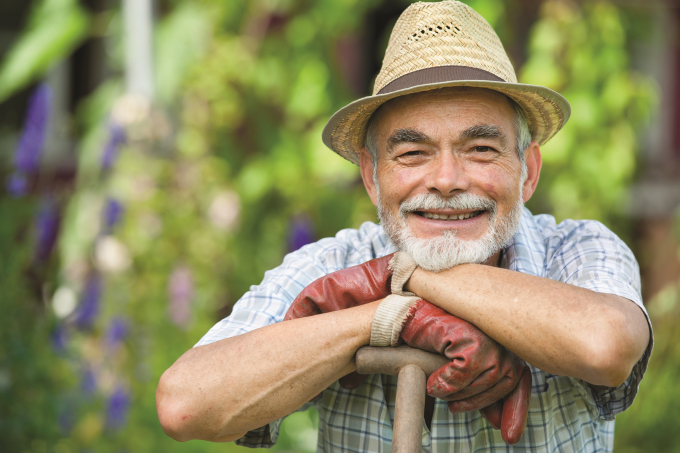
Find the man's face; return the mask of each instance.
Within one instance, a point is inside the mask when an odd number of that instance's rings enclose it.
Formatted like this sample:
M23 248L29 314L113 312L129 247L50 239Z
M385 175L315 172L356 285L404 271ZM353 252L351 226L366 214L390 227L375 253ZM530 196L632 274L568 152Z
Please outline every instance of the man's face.
M511 239L518 227L523 201L527 199L520 160L516 153L515 112L506 97L494 91L479 89L450 89L432 91L393 100L378 113L377 126L378 161L375 175L377 187L367 181L366 156L362 156L362 174L386 232L399 248L410 253L423 268L439 271L465 262L496 264L500 248Z

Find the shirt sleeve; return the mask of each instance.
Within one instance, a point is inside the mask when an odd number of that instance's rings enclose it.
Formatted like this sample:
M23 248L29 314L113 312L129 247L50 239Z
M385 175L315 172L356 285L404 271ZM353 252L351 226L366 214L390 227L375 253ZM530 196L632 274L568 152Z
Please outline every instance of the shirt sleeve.
M252 286L234 306L230 315L215 324L200 340L195 346L204 345L227 338L246 333L259 328L282 321L289 307L296 296L311 282L329 273L324 261L323 256L319 251L316 243L311 246L307 246L286 256L282 264L273 270L267 271L261 284Z
M580 223L561 242L552 257L548 270L550 278L601 293L611 294L623 297L636 304L644 313L649 327L650 339L647 347L641 358L634 366L626 381L618 387L599 391L584 382L580 382L595 401L601 420L613 420L615 416L630 407L638 391L639 384L643 377L653 348L652 325L642 301L639 266L633 254L623 241L599 222L589 221Z
M261 284L252 286L234 306L230 315L217 323L203 336L195 346L200 346L248 332L283 320L286 312L297 295L313 281L332 272L365 262L378 256L384 256L387 251L388 241L381 227L370 222L365 222L360 230L350 229L341 230L335 237L321 239L285 256L281 265L265 273Z
M234 306L230 315L213 326L195 346L200 346L248 332L274 323L281 322L293 300L309 283L342 267L347 251L342 242L331 239L325 239L305 247L286 256L280 266L265 273L264 279L260 285L254 285ZM237 440L236 444L253 448L271 448L277 441L284 417L273 421L262 427L249 431L241 438ZM297 411L306 410L312 403L307 403Z

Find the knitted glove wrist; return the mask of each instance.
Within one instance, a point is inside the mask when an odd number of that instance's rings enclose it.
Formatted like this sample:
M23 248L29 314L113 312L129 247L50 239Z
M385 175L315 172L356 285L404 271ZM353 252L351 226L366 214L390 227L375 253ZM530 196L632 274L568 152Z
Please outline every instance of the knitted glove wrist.
M416 296L409 296L407 297L393 294L385 298L379 305L373 317L370 342L370 346L397 346L399 343L401 331L408 319L410 310L420 298Z
M415 294L404 290L403 288L415 270L418 266L412 257L407 253L399 251L395 253L389 264L389 268L392 272L391 290L393 294L404 296L415 296Z

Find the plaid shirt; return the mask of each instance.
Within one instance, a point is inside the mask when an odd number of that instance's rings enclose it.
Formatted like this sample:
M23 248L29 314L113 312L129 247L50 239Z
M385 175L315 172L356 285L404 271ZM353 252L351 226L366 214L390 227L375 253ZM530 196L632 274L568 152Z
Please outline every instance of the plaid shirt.
M653 348L651 343L623 385L598 392L581 379L553 375L532 366L533 386L527 425L521 442L510 448L503 441L499 431L493 430L477 411L451 415L444 400L436 400L431 429L423 427L422 444L424 452L499 452L520 451L543 452L611 452L613 448L614 417L632 404ZM634 302L644 311L640 293L639 267L631 251L619 238L599 222L566 220L557 226L553 217L548 215L533 216L524 208L520 228L502 255L501 267L574 285L598 292L621 296ZM282 320L291 303L304 287L319 277L394 252L394 248L379 225L367 222L358 230L342 230L333 238L323 239L286 256L282 265L266 273L262 283L251 288L234 307L231 315L216 324L197 344L202 345L247 332ZM396 376L373 375L356 390L345 390L335 382L311 403L306 404L301 411L313 404L319 414L318 452L390 452L396 392ZM282 419L245 434L237 443L250 447L271 447L277 440Z

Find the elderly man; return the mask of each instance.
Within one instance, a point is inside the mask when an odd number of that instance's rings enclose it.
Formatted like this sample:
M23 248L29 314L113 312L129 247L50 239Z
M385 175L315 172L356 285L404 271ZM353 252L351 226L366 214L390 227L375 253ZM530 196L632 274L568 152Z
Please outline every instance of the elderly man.
M564 221L558 225L547 215L533 216L523 205L536 189L541 167L540 145L557 133L570 116L565 98L547 88L516 83L516 75L494 31L475 11L457 1L411 4L395 25L373 95L356 101L334 114L323 133L324 142L338 154L359 165L368 194L378 210L381 225L366 223L358 230L345 230L291 254L235 305L231 315L216 325L163 375L157 393L158 414L164 430L176 440L201 439L267 448L276 442L282 418L313 403L319 412L319 451L390 451L394 416L395 377L382 375L357 376L353 357L358 348L368 344L387 345L401 343L445 354L452 361L428 379L428 399L422 445L424 451L613 451L613 418L632 404L652 349L651 331L641 299L638 266L628 247L597 221Z

